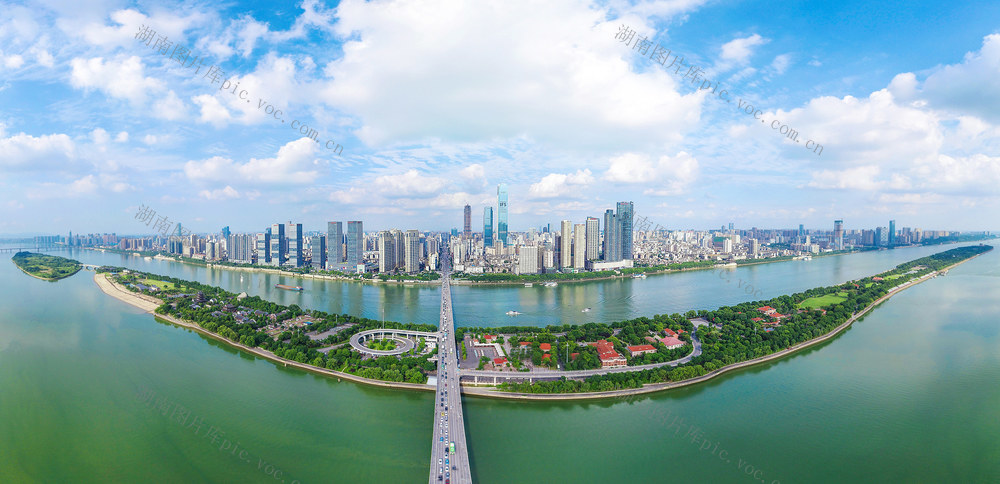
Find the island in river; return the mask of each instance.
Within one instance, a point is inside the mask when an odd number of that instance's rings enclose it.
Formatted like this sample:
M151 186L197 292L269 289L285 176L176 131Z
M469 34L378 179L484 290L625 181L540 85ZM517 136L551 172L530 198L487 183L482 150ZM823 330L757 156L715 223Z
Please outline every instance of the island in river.
M53 255L27 252L18 252L13 256L12 260L17 267L30 276L49 281L56 281L73 275L82 269L82 264L78 261Z
M855 281L708 311L689 311L683 315L657 315L618 322L560 326L492 328L507 335L507 342L528 343L520 353L504 350L501 342L496 348L509 358L538 360L535 370L517 371L461 369L463 392L500 398L590 398L653 391L700 382L732 369L778 358L834 336L884 300L903 289L935 276L941 271L992 249L989 245L956 248L901 264L890 270ZM435 326L376 321L281 305L198 283L118 268L102 267L98 271L110 273L109 281L157 304L155 312L272 360L322 372L350 376L365 383L395 382L408 388L419 388L434 368L434 351L410 352L397 356L373 356L346 344L353 334L381 327L434 332ZM604 365L602 353L595 355L589 344L600 338L620 359L613 369ZM631 355L628 346L640 346L651 340L652 351ZM672 334L680 334L681 346L668 347L663 341ZM459 328L455 334L464 348L463 333L477 331L473 328ZM495 382L488 388L467 387L479 380ZM547 346L547 358L538 351Z

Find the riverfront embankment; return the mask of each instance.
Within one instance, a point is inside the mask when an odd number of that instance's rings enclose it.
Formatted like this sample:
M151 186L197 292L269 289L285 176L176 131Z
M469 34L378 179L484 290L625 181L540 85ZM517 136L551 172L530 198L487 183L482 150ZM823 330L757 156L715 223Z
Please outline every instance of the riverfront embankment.
M701 376L681 381L649 384L639 388L626 389L603 392L569 393L523 393L505 392L483 387L463 385L463 393L489 398L523 400L578 400L614 398L651 393L701 383L729 372L779 359L828 340L838 335L849 327L856 321L880 304L903 290L925 281L979 256L979 254L942 269L929 273L919 278L896 287L826 334L765 356L728 365Z
M400 382L391 382L366 378L351 374L322 368L279 357L269 351L257 347L252 348L237 342L232 341L204 329L192 322L185 321L168 315L155 314L155 309L163 304L162 300L149 296L135 293L109 280L104 273L95 273L94 280L104 293L142 310L154 314L155 317L179 326L187 328L236 348L286 366L292 366L315 373L342 378L367 385L434 392L435 387L430 385Z

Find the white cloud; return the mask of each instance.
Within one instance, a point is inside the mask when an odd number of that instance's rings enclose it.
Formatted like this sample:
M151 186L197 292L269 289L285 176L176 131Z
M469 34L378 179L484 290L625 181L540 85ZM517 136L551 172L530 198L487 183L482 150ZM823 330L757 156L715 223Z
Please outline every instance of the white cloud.
M121 143L127 142L129 138L129 133L125 131L121 131L116 135L115 140L116 142Z
M64 167L76 158L76 148L69 136L62 134L44 135L37 137L20 133L9 137L0 139L0 168L4 171L20 171L43 170Z
M607 12L570 0L557 0L541 3L522 0L491 4L488 9L474 3L429 1L418 4L403 1L369 2L347 0L338 5L337 33L345 40L343 57L326 66L325 73L330 79L320 95L328 103L357 116L362 125L355 133L368 143L380 145L440 138L446 141L470 142L520 138L579 149L674 143L699 119L701 95L678 95L677 82L666 70L652 68L642 74L630 71L634 54L612 39L621 21L606 22Z
M193 181L214 182L229 182L236 180L252 184L272 184L297 185L314 183L320 174L318 170L319 162L316 158L317 144L309 138L300 138L281 147L275 157L262 159L252 158L246 163L240 164L228 158L217 156L201 161L188 161L184 166L184 174Z
M584 189L595 180L589 169L584 169L571 174L561 174L553 173L545 176L538 182L529 186L529 198L533 199L560 198L578 198L586 196Z
M778 75L784 74L791 62L791 58L790 54L782 54L775 57L770 67L773 72Z
M403 174L380 176L374 180L374 185L385 198L420 198L432 196L446 185L447 181L443 178L423 175L412 169Z
M134 56L126 57L120 56L114 59L105 60L102 56L88 59L74 58L71 62L72 69L71 80L71 85L76 88L95 89L102 91L111 97L128 100L135 104L141 104L150 92L162 90L164 86L160 80L143 76L143 64L139 57Z
M733 67L746 65L753 54L756 47L767 43L769 40L762 37L758 34L754 34L744 38L737 38L722 45L721 50L720 59L716 66L717 71L725 71Z
M229 185L228 185L221 189L211 190L202 190L199 194L200 197L208 200L222 200L240 198L240 193Z
M199 106L200 110L200 114L198 121L211 124L217 127L224 126L232 120L230 112L221 104L216 96L206 94L202 94L191 98L193 102Z
M638 153L627 153L612 158L608 169L605 173L604 179L615 183L634 184L646 186L645 195L665 196L683 193L687 186L696 180L699 172L699 165L697 160L689 154L682 151L673 157L667 156L661 156L655 163L649 155Z
M17 54L16 54L3 57L3 65L8 69L16 69L20 67L24 64L24 60L22 56Z

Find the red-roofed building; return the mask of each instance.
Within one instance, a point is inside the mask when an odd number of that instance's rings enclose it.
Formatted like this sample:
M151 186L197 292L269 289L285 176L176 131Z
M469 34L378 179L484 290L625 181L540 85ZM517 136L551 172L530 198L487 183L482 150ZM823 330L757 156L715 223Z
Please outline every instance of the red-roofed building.
M484 340L488 343L492 343L496 337L495 335L491 335L488 334L484 335Z
M681 348L684 344L684 342L676 338L672 337L665 337L660 339L660 342L664 344L664 346L668 349Z
M613 344L607 341L602 339L593 344L598 351L602 364L602 368L617 367L622 367L627 366L627 360L615 350Z
M770 306L762 306L764 307L757 308L757 310L765 314L770 315L776 312L776 311L777 310Z
M655 353L656 349L653 345L646 344L642 345L629 346L627 347L632 357L648 353Z
M551 354L544 354L542 358L542 360L550 359L551 358Z
M507 358L506 358L500 357L502 358L494 358L493 361L494 366L502 366L507 363Z
M529 346L532 344L529 342L523 341L519 343L521 347L522 346Z
M550 351L551 347L552 346L548 343L541 343L539 346L542 351Z
M571 353L570 356L571 360L575 360L579 355L579 353L575 352L573 353Z
M669 328L667 328L664 330L667 336L672 337L677 337L677 333L671 329Z
M876 276L871 279L874 281L881 281L885 280L881 277Z
M762 321L765 319L760 317L754 317L756 318L752 318L752 321L757 322Z

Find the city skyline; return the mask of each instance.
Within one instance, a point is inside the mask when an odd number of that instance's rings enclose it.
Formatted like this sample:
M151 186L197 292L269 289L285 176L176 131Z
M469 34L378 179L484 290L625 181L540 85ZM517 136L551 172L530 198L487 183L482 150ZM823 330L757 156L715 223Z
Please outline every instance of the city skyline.
M374 4L347 2L335 7L308 0L300 5L246 10L239 6L157 7L130 4L57 6L24 1L0 14L0 73L5 81L0 93L0 225L1 235L123 230L138 205L146 204L201 232L228 225L243 231L259 230L258 216L268 220L296 219L308 227L347 217L366 220L373 229L407 225L414 217L431 230L454 228L453 210L497 203L497 185L507 184L511 231L598 214L615 200L633 199L650 219L670 228L709 227L733 221L739 226L777 227L799 222L818 228L839 217L857 226L873 226L889 216L944 230L996 230L1000 165L994 148L1000 136L996 86L981 80L996 78L1000 49L996 2L977 2L932 24L939 37L921 35L929 24L896 22L897 15L919 18L937 4L921 1L881 12L862 2L810 3L774 18L752 4L724 5L698 1L656 8L631 3L597 4L567 1L540 11L532 2L506 2L490 15L461 3L441 2L428 10L380 9ZM766 119L779 119L825 146L819 157L709 95L614 37L623 24L675 51L742 100L752 100ZM136 37L144 25L222 69L227 80L212 82ZM473 48L435 36L437 13L466 19L458 34L476 38ZM288 126L297 120L324 136L318 142ZM816 16L867 18L865 25L831 23ZM344 148L336 154L323 145L329 138ZM488 57L508 68L480 68ZM832 35L851 39L847 44L829 44ZM885 39L912 38L905 47Z

